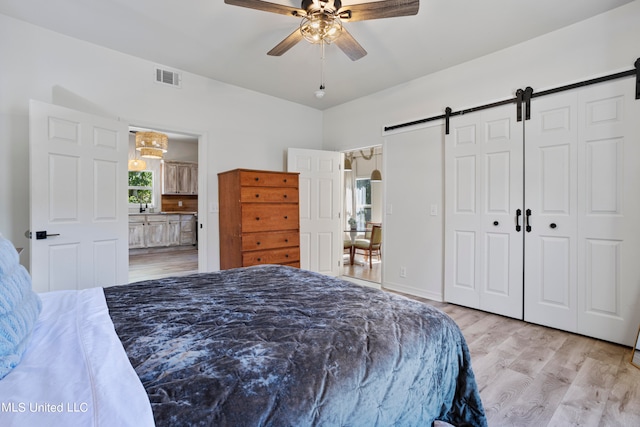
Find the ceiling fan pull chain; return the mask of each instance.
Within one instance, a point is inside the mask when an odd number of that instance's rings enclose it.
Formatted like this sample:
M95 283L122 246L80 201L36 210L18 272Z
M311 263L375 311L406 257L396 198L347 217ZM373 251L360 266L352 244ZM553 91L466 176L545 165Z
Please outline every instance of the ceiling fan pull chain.
M325 94L325 88L324 79L325 69L324 71L325 63L325 44L322 40L320 44L321 46L321 81L319 89L315 91L315 95L318 99L322 98Z

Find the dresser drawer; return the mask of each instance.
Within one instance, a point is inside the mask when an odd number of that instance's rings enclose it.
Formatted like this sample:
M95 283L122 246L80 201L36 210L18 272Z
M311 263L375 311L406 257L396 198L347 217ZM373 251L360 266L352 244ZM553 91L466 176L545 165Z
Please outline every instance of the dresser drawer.
M275 232L262 232L246 234L242 235L242 250L245 251L267 249L280 248L294 246L299 246L299 233L296 229L295 231Z
M298 189L299 188L291 187L242 187L240 191L241 195L241 202L244 203L249 202L254 203L272 203L276 202L289 203L298 203L299 196Z
M298 187L298 176L294 174L273 172L255 171L243 170L239 172L240 178L240 185L243 186L290 187Z
M242 233L250 232L288 230L295 230L299 229L299 208L297 204L290 205L286 204L246 204L242 206Z
M286 264L298 262L300 256L298 247L292 247L290 248L286 248L266 250L243 252L242 256L243 260L243 266L249 266L261 264Z

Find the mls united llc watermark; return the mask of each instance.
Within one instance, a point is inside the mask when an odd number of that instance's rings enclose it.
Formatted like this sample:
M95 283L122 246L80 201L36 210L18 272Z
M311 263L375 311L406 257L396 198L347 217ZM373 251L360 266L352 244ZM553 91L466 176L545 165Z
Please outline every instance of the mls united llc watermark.
M5 413L86 413L89 409L88 403L82 402L71 402L51 403L29 402L0 402L0 412Z

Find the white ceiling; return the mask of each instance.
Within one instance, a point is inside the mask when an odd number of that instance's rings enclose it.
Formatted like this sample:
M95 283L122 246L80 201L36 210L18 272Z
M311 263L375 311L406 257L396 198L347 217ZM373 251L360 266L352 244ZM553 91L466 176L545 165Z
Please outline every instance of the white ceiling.
M367 56L353 63L334 44L326 48L325 97L318 100L314 95L320 84L321 72L320 47L303 41L280 57L266 56L268 51L293 31L300 24L297 18L228 5L219 0L0 0L0 13L80 39L155 62L160 65L186 71L319 109L325 109L473 59L555 30L628 3L633 0L421 0L419 13L414 16L345 23L345 27L368 52ZM300 1L272 0L277 3L299 7ZM364 2L343 0L344 5Z

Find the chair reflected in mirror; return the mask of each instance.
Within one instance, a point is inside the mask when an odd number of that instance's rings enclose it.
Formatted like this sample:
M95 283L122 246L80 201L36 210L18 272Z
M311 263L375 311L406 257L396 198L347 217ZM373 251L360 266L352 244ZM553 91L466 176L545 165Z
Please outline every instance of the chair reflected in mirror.
M353 258L358 252L368 257L369 267L372 268L372 260L374 255L377 255L381 262L381 247L382 235L381 226L377 225L373 225L370 234L370 238L359 238L355 240L352 251L353 251Z
M639 327L638 333L636 337L636 342L635 340L633 351L632 349L631 361L630 361L632 365L640 369L640 329Z
M344 238L343 241L343 250L344 248L343 254L348 254L349 256L349 265L353 265L354 257L353 242L351 238Z

